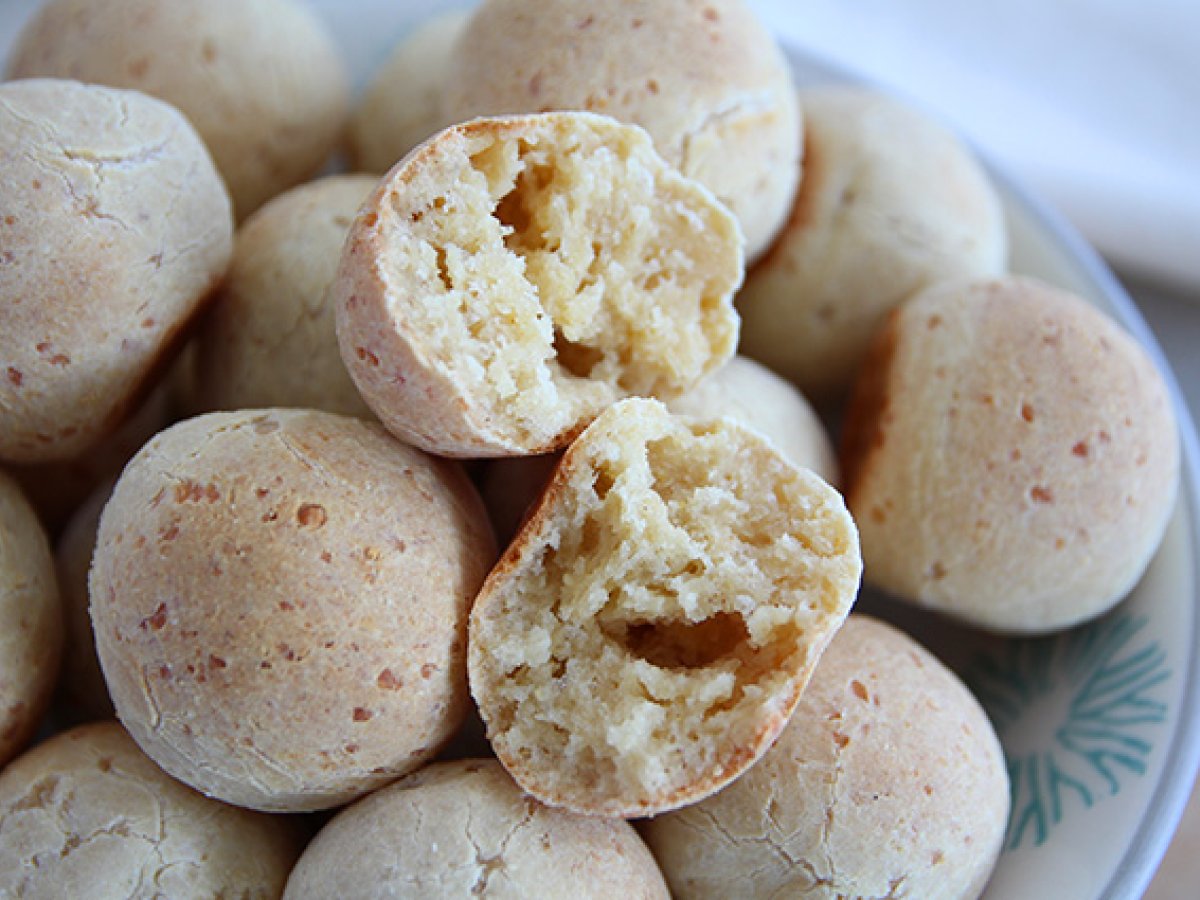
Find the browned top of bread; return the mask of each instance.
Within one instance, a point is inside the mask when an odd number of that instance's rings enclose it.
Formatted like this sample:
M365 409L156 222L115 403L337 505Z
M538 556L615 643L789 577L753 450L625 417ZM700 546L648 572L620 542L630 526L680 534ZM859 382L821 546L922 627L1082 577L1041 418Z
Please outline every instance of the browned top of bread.
M1179 437L1169 394L1154 364L1131 336L1082 298L1027 278L949 282L923 291L898 310L875 341L846 418L842 458L848 498L861 530L867 579L900 596L1000 631L1039 632L1069 626L1105 611L1133 587L1159 544L1174 506L1180 467Z

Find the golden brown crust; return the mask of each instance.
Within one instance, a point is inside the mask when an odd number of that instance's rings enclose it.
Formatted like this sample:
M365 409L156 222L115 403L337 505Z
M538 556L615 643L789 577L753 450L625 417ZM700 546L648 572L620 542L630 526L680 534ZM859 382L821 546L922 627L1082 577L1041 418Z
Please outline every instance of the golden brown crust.
M1175 503L1180 461L1177 427L1165 383L1140 346L1113 321L1080 298L1030 279L949 282L922 292L902 306L860 383L860 402L849 411L844 469L851 475L849 501L861 529L867 579L901 597L998 631L1036 633L1066 627L1104 612L1132 589L1158 546ZM888 398L885 406L869 401L869 396Z
M481 503L457 467L395 442L376 424L314 411L268 410L210 414L184 422L160 434L128 465L104 511L90 583L97 649L118 714L145 751L174 776L228 802L266 810L316 809L337 805L390 781L428 760L457 727L469 701L465 676L466 612L496 552Z

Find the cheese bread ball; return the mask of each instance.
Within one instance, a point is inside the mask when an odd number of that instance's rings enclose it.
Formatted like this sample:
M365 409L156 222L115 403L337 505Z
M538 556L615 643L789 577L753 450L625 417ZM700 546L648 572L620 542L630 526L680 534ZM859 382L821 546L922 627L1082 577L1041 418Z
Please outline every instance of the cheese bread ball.
M164 362L183 327L222 276L231 254L232 232L228 197L204 146L189 123L174 108L142 94L64 81L37 79L0 84L0 458L14 463L69 460L88 450L120 423Z
M16 485L8 476L0 472L0 767L13 757L33 735L47 709L58 671L63 639L62 615L50 547L35 514Z
M111 484L131 457L151 438L174 420L169 386L164 379L150 394L114 431L80 456L61 462L9 466L9 472L20 486L52 538L59 536L75 513L98 487Z
M543 802L584 813L627 816L652 814L700 800L738 776L758 759L782 729L827 642L842 623L856 595L861 566L854 525L839 495L815 474L796 467L756 433L726 418L699 423L674 417L657 401L630 398L606 410L568 449L541 501L484 585L470 615L469 680L496 755L523 788Z
M305 851L288 881L285 900L455 897L525 898L530 897L665 899L669 896L662 875L641 838L628 823L621 820L582 816L546 807L523 794L494 759L479 759L434 764L352 805L327 824Z
M452 122L485 115L582 108L645 127L661 155L684 174L704 184L736 214L745 235L747 256L752 260L764 252L786 219L800 175L801 124L789 66L777 44L744 0L632 0L598 3L593 0L486 0L475 12L453 50L445 111Z
M64 654L56 694L56 716L75 721L89 721L114 718L115 710L98 660L89 608L88 579L101 514L112 492L115 477L100 485L72 517L54 549L54 562L62 603L64 623Z
M833 449L823 425L803 396L790 384L764 367L744 357L735 356L723 367L686 393L667 402L668 409L678 414L702 418L730 417L754 428L773 441L786 458L798 466L811 469L832 485L837 483L837 466ZM495 460L490 463L480 482L481 493L499 540L505 542L515 533L529 508L549 480L559 457L552 455Z
M800 91L805 117L804 178L790 219L772 250L749 274L737 304L744 321L742 351L789 379L816 400L839 398L848 390L872 336L890 310L916 291L945 278L995 275L1004 271L1007 254L1006 228L998 195L968 149L952 134L923 113L892 97L867 89L837 85Z
M494 558L494 545L480 500L460 470L396 442L376 424L316 411L268 410L209 414L174 426L153 439L127 466L103 512L90 579L91 610L100 662L119 716L146 753L176 778L226 802L269 811L317 809L339 805L404 774L431 758L457 728L468 705L465 665L467 610Z
M836 456L825 427L803 395L792 385L765 367L744 356L736 356L721 369L684 394L667 402L667 408L678 415L706 418L730 417L757 430L770 439L785 457L795 465L810 469L833 485L838 481Z
M981 706L964 685L929 652L900 631L866 616L851 616L827 648L787 727L760 762L731 786L699 804L646 822L642 831L676 896L698 899L786 897L826 898L903 896L933 900L969 900L980 895L1001 850L1009 804L1008 776L999 741Z
M627 395L678 396L733 355L739 330L731 299L742 278L741 239L736 222L707 190L667 166L641 129L590 113L566 112L477 120L447 129L416 149L389 173L367 200L350 230L334 289L338 336L343 358L364 399L389 430L409 443L442 455L482 457L524 455L562 448L607 405Z
M469 19L466 11L454 10L437 14L419 26L398 44L371 80L351 118L348 137L350 160L355 170L382 174L387 171L413 148L440 130L455 123L443 110L443 93L451 71L453 46Z
M1169 393L1154 364L1138 344L1111 319L1079 297L1029 278L946 283L926 290L898 309L874 342L844 424L842 461L849 505L860 527L867 580L899 597L990 629L1014 633L1040 633L1068 627L1104 613L1134 587L1159 545L1175 503L1180 467L1179 436Z
M230 270L214 305L204 319L196 341L196 401L203 410L221 409L232 410L274 406L318 409L346 415L371 415L346 371L337 347L333 307L327 298L351 221L377 179L369 175L331 176L287 191L257 211L237 232Z
M239 221L268 199L314 175L337 147L349 110L348 77L331 37L306 4L289 0L105 0L49 0L17 39L9 65L8 78L51 76L134 89L167 101L185 114L207 144L229 189Z
M270 900L281 895L289 870L303 847L295 821L243 810L206 798L169 777L148 759L116 721L84 725L53 737L26 753L0 774L0 896L47 900L87 897L91 900L141 900L234 897Z

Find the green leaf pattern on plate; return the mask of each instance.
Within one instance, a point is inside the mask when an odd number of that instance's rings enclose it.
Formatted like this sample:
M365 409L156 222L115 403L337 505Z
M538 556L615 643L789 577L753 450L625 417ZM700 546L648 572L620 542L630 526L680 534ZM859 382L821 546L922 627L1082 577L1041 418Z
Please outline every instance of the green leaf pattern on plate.
M1104 618L1054 637L1007 641L997 653L975 659L965 677L991 716L1004 745L1013 799L1004 848L1012 851L1027 843L1039 847L1072 809L1087 809L1120 791L1122 777L1144 775L1159 727L1166 721L1167 707L1158 690L1170 677L1165 652L1157 641L1138 638L1148 619L1117 611ZM1022 727L1028 718L1052 716L1057 727ZM1031 745L1021 737L1025 734L1053 735L1048 745Z

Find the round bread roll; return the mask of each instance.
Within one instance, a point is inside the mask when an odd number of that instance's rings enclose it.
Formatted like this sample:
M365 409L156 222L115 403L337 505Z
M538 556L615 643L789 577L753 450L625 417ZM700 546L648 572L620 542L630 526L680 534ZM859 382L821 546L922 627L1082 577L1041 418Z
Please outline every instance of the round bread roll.
M445 111L451 122L477 116L576 108L604 114L644 127L667 162L712 190L736 215L746 237L746 252L751 261L764 252L786 219L800 177L801 123L789 66L777 44L743 0L627 0L621 3L594 3L589 0L486 0L475 12L453 50Z
M356 211L378 179L369 175L331 176L291 190L259 209L237 232L231 267L215 304L204 319L196 341L196 389L201 410L234 410L277 406L318 409L346 415L371 415L346 371L339 352L328 290L334 279L343 244Z
M89 611L88 579L101 515L112 491L115 477L99 486L71 518L54 550L54 563L61 597L64 622L64 654L56 694L56 715L74 721L90 721L114 718L115 711L97 656L93 629Z
M223 274L231 253L232 231L227 194L199 137L177 110L142 94L56 80L31 80L0 84L0 209L0 459L16 462L60 461L77 457L118 426L186 323Z
M47 900L87 897L91 900L137 900L234 897L267 899L281 896L288 873L303 846L296 822L231 807L204 797L168 777L149 760L116 722L88 724L58 735L37 746L0 773L0 896Z
M494 759L436 763L352 805L327 824L305 851L287 883L285 900L454 897L483 896L494 898L559 897L590 898L668 898L661 872L640 837L626 821L582 816L549 808L524 795Z
M50 547L35 514L12 479L0 472L0 767L13 757L34 734L49 703L58 671L63 639L62 613Z
M700 899L785 897L827 898L904 896L932 900L969 900L981 894L1001 849L1009 808L1008 776L999 741L981 706L957 677L926 650L897 629L864 616L851 615L827 648L787 727L761 761L732 785L701 803L646 822L642 831L676 896Z
M109 488L128 460L152 437L168 425L174 419L169 385L165 378L118 428L82 455L68 461L39 464L11 466L8 471L20 486L42 522L51 538L60 535L75 513L102 484Z
M469 606L495 556L493 541L479 497L459 469L393 441L378 425L316 411L268 410L209 414L174 426L153 439L126 467L103 514L90 578L91 608L99 657L118 715L147 754L178 779L226 802L264 810L305 810L337 806L397 778L431 758L459 725L469 702L465 675L466 623Z
M995 631L1038 634L1067 627L1104 613L1133 588L1159 545L1174 506L1180 467L1179 439L1169 393L1153 363L1128 333L1081 298L1028 278L947 283L925 290L894 313L868 356L844 425L842 461L848 500L861 532L867 580L897 596Z
M764 367L744 357L735 356L724 366L685 394L667 402L667 408L674 413L701 418L729 417L755 428L773 441L784 456L797 466L811 469L832 485L837 483L837 466L834 451L823 425L803 396L790 384ZM556 455L532 456L491 461L480 482L481 494L498 538L504 543L514 535L530 507L550 479L558 459Z
M583 813L629 816L652 814L700 800L738 776L758 759L782 729L824 647L845 617L856 595L861 567L854 525L838 494L816 475L793 465L756 433L728 419L696 423L674 417L657 400L629 399L604 411L567 451L536 510L485 582L470 616L469 681L497 756L522 787L543 802Z
M667 402L668 409L675 414L700 418L730 417L757 430L772 441L784 456L795 465L812 470L831 485L838 482L836 455L824 426L806 399L794 386L765 367L743 356L735 356L722 368L686 393Z
M350 230L334 290L342 358L365 400L390 431L409 443L446 456L522 456L562 447L607 405L628 394L677 396L733 356L739 325L730 300L742 277L741 239L736 222L706 189L676 173L655 152L644 130L601 116L567 112L474 121L445 130L407 156L373 191Z
M412 149L438 131L457 121L447 117L443 109L443 94L452 68L452 47L466 25L468 13L459 9L436 14L418 27L398 45L373 77L351 119L348 138L351 165L355 170L382 174L386 172Z
M206 142L229 189L239 221L267 200L313 175L328 159L340 138L349 110L348 78L334 44L320 20L303 4L289 0L207 0L198 3L173 0L48 0L19 37L9 63L8 78L52 76L133 89L163 99L183 112Z
M997 275L1005 270L1008 238L999 197L966 147L951 133L919 111L891 97L866 89L837 85L800 91L805 125L804 176L791 217L770 253L750 272L736 303L744 321L741 350L794 382L814 399L833 399L848 391L873 335L889 311L918 290L947 278Z

